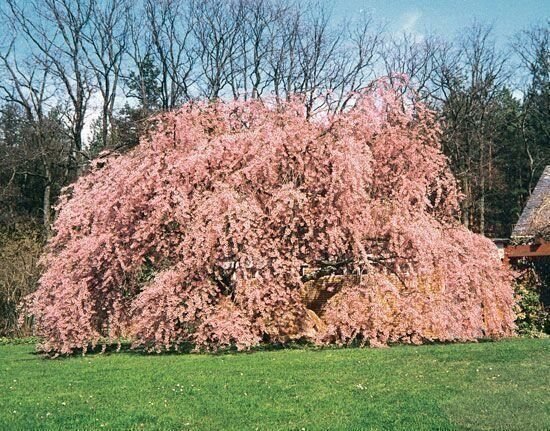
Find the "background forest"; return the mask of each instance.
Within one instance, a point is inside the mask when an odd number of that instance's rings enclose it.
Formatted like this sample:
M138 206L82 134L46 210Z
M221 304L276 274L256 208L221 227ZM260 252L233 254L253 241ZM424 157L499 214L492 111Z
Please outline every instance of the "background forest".
M508 237L544 166L550 164L550 126L549 25L544 21L512 36L503 47L496 46L490 26L475 22L452 38L434 34L420 38L413 34L389 32L367 12L341 23L322 4L271 0L185 0L142 1L114 0L5 0L0 7L0 24L4 30L0 45L0 285L0 316L0 334L9 332L17 313L15 305L21 296L34 288L38 276L37 261L50 230L60 192L86 170L90 163L105 151L125 152L137 144L139 135L148 129L147 118L157 112L171 110L193 100L270 98L278 102L298 94L309 115L322 110L339 113L350 104L349 93L366 87L380 75L406 81L441 118L443 149L462 190L462 222L471 230L492 237Z

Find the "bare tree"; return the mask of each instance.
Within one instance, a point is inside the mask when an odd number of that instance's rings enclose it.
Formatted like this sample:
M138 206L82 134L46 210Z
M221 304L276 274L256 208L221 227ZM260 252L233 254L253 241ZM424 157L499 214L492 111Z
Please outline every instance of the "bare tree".
M62 164L68 154L68 150L64 144L62 132L49 115L49 105L55 97L52 91L51 72L51 63L45 55L37 65L35 57L19 62L14 52L15 43L13 41L5 51L0 53L0 71L2 72L0 84L0 99L7 104L14 104L20 107L24 113L25 125L22 129L24 135L18 144L18 156L12 151L8 161L11 165L12 179L16 176L29 176L38 177L43 180L42 203L42 222L46 236L50 236L52 216L52 189L54 182L54 174L56 166ZM13 148L16 143L6 143Z
M160 79L161 101L163 109L171 109L191 98L191 89L194 82L193 72L196 61L196 53L192 46L193 40L189 12L184 2L180 0L145 0L145 15L154 58L160 70Z
M412 89L418 94L421 99L429 99L435 89L434 81L436 64L435 57L438 50L444 49L444 44L439 41L433 36L424 37L420 39L413 34L405 33L401 33L403 34L390 36L382 46L381 56L384 66L385 72L391 81L402 76L409 81L404 88Z
M269 54L267 60L268 64L266 72L273 86L273 91L277 100L284 100L290 97L293 87L293 83L296 78L298 73L299 41L300 33L302 26L302 13L295 8L291 8L278 19L274 24L269 41L270 46L268 50Z
M269 57L269 73L275 95L279 101L295 94L302 95L308 116L319 110L328 110L334 112L345 109L352 98L353 93L366 86L373 76L375 65L378 58L378 47L382 39L382 28L375 26L371 16L363 13L355 22L346 22L336 27L331 26L331 15L328 9L319 7L307 9L311 12L307 14L295 9L288 10L280 19L275 28L275 35L271 39L272 46Z
M281 3L268 0L238 0L233 7L233 15L242 22L238 29L238 47L230 59L231 79L229 83L234 98L258 98L262 96L263 92L271 87L272 81L268 69L268 62L271 51L274 47L274 38L276 37L277 25L292 7L291 3Z
M336 65L334 59L344 34L343 30L334 30L329 26L330 12L326 9L320 7L309 14L298 38L299 54L298 58L299 72L295 79L292 91L303 95L307 116L311 115L315 107L315 102L320 95L328 90L327 85Z
M376 64L380 57L379 48L383 40L383 29L375 24L371 15L363 12L355 22L346 23L344 28L349 29L345 35L343 41L334 54L332 73L328 75L326 86L330 91L327 97L329 111L337 112L344 110L352 99L354 93L367 86L374 77Z
M193 33L196 43L195 48L200 67L198 83L200 95L212 100L221 97L225 87L232 82L232 74L241 72L230 69L236 63L234 58L242 53L239 44L239 36L242 23L239 3L233 1L213 0L192 0L190 4L190 16Z
M96 6L96 0L30 0L22 6L20 1L14 0L6 0L10 23L17 34L23 37L36 55L36 60L47 61L47 66L53 76L61 83L69 100L71 111L69 120L71 128L73 146L72 151L74 163L72 169L77 171L81 168L83 152L82 132L85 124L85 116L89 99L92 92L92 85L86 66L86 61L83 47L86 30L89 25L93 10Z
M144 23L147 19L145 10L135 7L128 9L126 20L128 28L127 56L129 60L127 66L130 72L123 75L124 80L127 88L126 96L130 98L134 98L138 100L143 110L147 113L157 107L157 101L160 97L160 85L157 81L161 71L155 65L153 53L154 49L148 28Z
M96 4L90 13L90 25L86 27L82 35L83 39L82 49L87 60L87 65L94 77L94 86L98 89L102 99L101 114L101 146L106 148L109 144L109 134L113 127L113 119L115 103L118 93L122 62L126 49L128 29L126 18L129 5L127 0L106 0Z
M500 93L509 75L505 67L506 63L504 54L496 50L491 35L491 28L475 24L463 32L463 36L453 48L442 49L438 57L437 78L439 97L443 96L442 112L445 123L443 142L445 152L450 156L451 164L460 182L465 196L462 207L463 224L482 233L485 233L486 194L492 187L494 168L494 124L491 120L496 104L496 98Z
M512 48L520 60L520 67L527 82L523 83L523 106L520 125L520 130L523 142L524 150L528 164L528 183L527 188L530 195L533 188L537 175L550 160L550 151L546 145L540 143L550 141L550 122L549 118L550 106L550 32L548 25L535 25L516 35L512 42Z

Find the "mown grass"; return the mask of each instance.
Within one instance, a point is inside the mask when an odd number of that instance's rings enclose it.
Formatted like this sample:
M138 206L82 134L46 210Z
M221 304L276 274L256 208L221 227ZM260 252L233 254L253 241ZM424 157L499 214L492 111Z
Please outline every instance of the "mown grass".
M294 349L218 355L194 354L145 355L130 352L46 360L35 354L31 345L0 345L0 429L205 429L265 430L278 429L404 429L411 430L426 429L533 430L550 428L550 341L546 339L515 339L491 343L421 346L400 346L387 349Z

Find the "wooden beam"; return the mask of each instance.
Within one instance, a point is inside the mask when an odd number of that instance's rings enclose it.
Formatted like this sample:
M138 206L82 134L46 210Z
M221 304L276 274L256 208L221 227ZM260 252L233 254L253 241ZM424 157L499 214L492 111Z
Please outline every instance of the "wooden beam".
M539 244L508 246L505 249L505 258L509 258L536 257L550 256L550 243L544 242Z

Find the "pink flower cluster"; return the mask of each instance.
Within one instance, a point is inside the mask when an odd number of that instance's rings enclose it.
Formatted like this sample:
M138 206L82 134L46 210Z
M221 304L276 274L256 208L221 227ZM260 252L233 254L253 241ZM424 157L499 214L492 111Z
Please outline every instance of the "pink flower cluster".
M438 143L439 129L432 113L408 96L381 83L357 97L353 108L334 116L309 119L298 102L273 106L257 101L193 103L154 119L154 128L138 147L126 154L104 159L65 192L44 263L46 268L37 291L29 299L29 312L34 314L38 333L43 337L42 351L64 354L94 346L103 339L131 338L135 345L158 351L191 342L203 350L233 345L242 350L261 343L307 338L317 343L359 343L377 345L398 342L452 341L504 336L514 333L513 296L508 272L502 267L492 242L463 228L457 220L459 191ZM303 293L305 282L303 268L307 266L325 276L331 271L347 280L316 312L322 324L316 324Z

